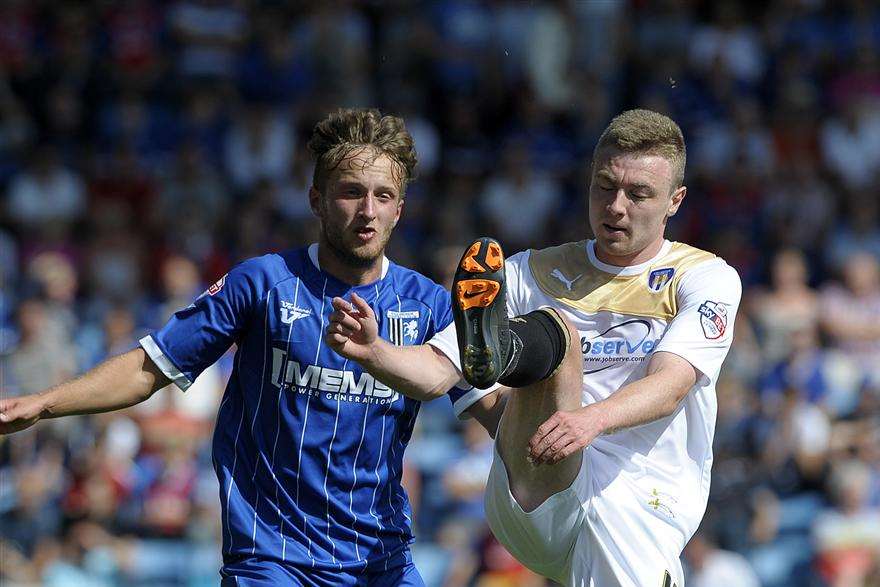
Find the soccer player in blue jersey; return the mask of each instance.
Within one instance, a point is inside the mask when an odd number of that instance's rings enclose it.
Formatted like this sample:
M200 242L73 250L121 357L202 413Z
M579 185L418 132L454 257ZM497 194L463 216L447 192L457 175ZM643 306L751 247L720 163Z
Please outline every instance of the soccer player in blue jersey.
M412 536L409 501L401 485L402 459L423 396L404 397L328 347L322 339L336 297L368 305L380 323L380 335L396 345L419 345L452 322L449 293L423 276L388 261L383 251L401 214L405 189L417 161L413 142L401 119L366 110L341 110L317 124L309 145L316 159L310 205L321 224L320 241L308 247L246 260L221 278L189 306L177 312L164 327L140 340L140 347L110 359L79 378L33 395L0 400L0 434L21 430L44 418L109 411L134 405L172 382L185 391L204 370L235 344L234 368L220 406L213 441L213 459L220 486L223 539L222 585L423 585L409 555Z

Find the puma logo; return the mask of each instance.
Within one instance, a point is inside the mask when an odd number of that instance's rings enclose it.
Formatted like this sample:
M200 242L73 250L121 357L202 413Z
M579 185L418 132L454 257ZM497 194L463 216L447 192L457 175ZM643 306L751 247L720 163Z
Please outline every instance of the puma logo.
M560 281L565 286L568 291L571 291L574 283L583 276L583 273L579 274L570 280L562 273L560 269L556 268L550 274L551 277L554 277Z

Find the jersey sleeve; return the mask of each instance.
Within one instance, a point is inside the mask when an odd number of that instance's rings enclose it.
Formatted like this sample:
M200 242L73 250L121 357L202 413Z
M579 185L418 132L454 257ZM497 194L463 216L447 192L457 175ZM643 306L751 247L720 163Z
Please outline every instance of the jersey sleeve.
M189 388L201 372L214 363L228 350L233 343L239 341L253 311L261 297L261 280L257 260L249 260L237 266L215 283L189 306L175 313L162 328L141 339L139 343L163 373L184 391Z
M448 395L453 405L453 409L457 417L464 419L468 418L467 409L487 395L496 391L502 386L497 383L488 389L481 389L473 387L462 377L456 385L448 391ZM519 293L521 289L521 263L527 261L527 255L521 253L505 260L505 280L507 295L506 300L508 316L519 315L518 306ZM426 342L440 351L452 362L459 374L461 374L461 366L455 325L452 317L450 304L449 319L447 323L442 329L438 329L436 334Z
M711 381L717 380L722 364L729 350L733 337L733 329L735 318L740 302L742 290L740 279L736 271L721 260L717 259L691 269L682 277L677 290L678 311L662 337L655 350L673 353L685 359Z

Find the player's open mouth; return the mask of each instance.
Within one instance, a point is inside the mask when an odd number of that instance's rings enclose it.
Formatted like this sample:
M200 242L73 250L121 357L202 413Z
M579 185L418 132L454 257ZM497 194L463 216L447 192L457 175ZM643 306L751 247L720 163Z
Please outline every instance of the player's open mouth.
M376 233L376 229L366 228L360 228L355 230L355 232L362 241L367 241L373 238Z
M626 230L621 227L612 225L605 223L602 224L606 231L613 235L621 235L625 234Z

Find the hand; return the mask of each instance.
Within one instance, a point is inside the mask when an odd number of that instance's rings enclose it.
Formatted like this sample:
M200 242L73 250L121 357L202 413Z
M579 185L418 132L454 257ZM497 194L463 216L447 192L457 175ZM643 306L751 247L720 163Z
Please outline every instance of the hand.
M554 464L588 446L602 431L597 413L592 405L571 411L558 411L539 427L529 442L529 459L535 464Z
M0 400L0 434L8 434L26 429L34 424L39 420L44 409L44 398L37 394L10 398Z
M350 303L342 298L336 297L331 301L335 311L329 315L329 322L325 334L325 342L336 352L346 358L361 362L372 356L372 345L378 341L378 325L373 311L367 302L352 292Z

